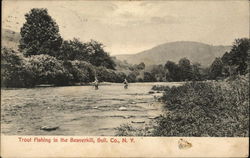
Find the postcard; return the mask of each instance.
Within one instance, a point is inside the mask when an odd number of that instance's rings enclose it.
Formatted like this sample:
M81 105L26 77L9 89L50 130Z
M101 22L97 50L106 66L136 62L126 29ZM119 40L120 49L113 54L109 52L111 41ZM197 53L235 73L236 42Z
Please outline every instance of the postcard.
M30 0L4 0L2 4L1 69L1 157L8 157L248 157L249 139L249 72L250 68L249 59L250 48L249 27L249 1L245 0L213 1L173 0L158 1L144 0L97 1L77 0L44 0L40 1Z

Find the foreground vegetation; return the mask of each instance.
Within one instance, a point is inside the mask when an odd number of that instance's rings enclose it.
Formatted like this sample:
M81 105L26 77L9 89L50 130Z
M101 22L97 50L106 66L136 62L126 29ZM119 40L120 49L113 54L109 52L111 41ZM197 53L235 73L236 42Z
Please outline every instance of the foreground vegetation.
M179 87L173 87L165 91L163 98L165 102L165 114L157 120L157 127L154 132L154 135L159 136L222 136L229 137L236 136L243 137L249 136L249 88L248 77L240 77L233 81L221 82L192 82Z
M162 98L165 104L163 115L156 119L156 125L137 130L130 125L124 125L118 128L117 135L128 135L161 136L200 136L207 137L205 136L222 137L245 137L249 136L249 78L247 74L246 76L237 76L234 80L229 79L224 81L194 82L190 82L178 87L164 87L164 94Z

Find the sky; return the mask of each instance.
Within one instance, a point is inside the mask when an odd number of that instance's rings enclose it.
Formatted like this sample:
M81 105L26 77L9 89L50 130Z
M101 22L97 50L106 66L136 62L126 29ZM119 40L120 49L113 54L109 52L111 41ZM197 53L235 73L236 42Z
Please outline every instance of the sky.
M247 0L209 1L174 0L164 1L54 1L12 1L3 1L2 14L2 27L10 29L14 31L19 31L25 21L24 15L29 12L31 8L47 8L49 13L59 26L60 32L63 38L67 40L75 38L79 38L82 42L86 42L92 39L96 40L104 44L105 48L111 55L126 54L134 54L153 47L167 42L182 41L192 41L201 42L214 45L231 45L235 38L249 37L249 3Z

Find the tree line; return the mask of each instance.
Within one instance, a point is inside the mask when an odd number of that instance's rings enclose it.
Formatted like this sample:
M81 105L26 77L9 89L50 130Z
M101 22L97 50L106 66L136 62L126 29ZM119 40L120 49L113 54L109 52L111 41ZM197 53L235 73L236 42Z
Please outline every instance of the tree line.
M126 76L124 73L115 71L115 63L107 52L105 52L103 44L94 40L84 43L75 38L72 40L64 40L59 33L59 27L55 21L48 13L47 9L39 9L33 8L29 13L25 14L25 22L20 31L21 38L18 47L18 52L8 48L1 48L1 86L10 87L32 87L39 84L70 85L77 83L87 83L93 81L96 75L100 81L122 82Z
M216 58L213 62L210 67L206 68L202 67L199 63L192 63L189 59L185 58L180 59L178 63L171 61L167 61L165 65L160 65L146 66L143 62L135 65L131 65L127 63L115 62L116 59L111 57L104 49L104 45L94 40L87 42L82 42L78 39L74 38L71 40L65 40L60 36L59 27L55 21L48 13L47 9L39 9L35 8L25 15L25 22L20 31L21 38L19 42L18 51L7 48L1 48L1 87L32 87L39 84L70 85L77 83L88 83L93 81L96 76L99 81L116 82L122 82L126 77L129 82L162 82L166 81L170 82L189 81L193 80L197 81L210 80L215 80L238 74L245 75L248 71L248 64L249 58L248 51L250 46L250 42L248 38L236 39L230 51L225 53L221 58Z
M222 57L216 57L209 67L204 67L199 63L192 63L189 59L185 58L180 59L177 63L171 61L167 61L165 65L157 65L151 66L151 70L144 70L142 77L137 73L139 77L134 77L135 81L154 82L160 82L165 81L170 82L193 81L216 80L223 79L229 77L233 77L237 75L244 75L249 73L250 51L250 38L242 38L235 40L230 51L225 53Z

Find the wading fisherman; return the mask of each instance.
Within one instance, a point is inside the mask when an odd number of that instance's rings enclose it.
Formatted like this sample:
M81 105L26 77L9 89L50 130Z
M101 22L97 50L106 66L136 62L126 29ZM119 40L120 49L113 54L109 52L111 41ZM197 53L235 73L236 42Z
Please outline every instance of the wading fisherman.
M124 89L127 89L128 87L128 80L127 82L126 77L123 83L124 85Z
M95 81L93 83L95 87L95 90L98 90L98 87L99 83L97 77L95 77Z

